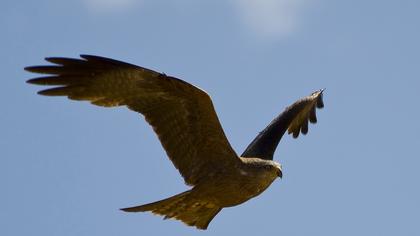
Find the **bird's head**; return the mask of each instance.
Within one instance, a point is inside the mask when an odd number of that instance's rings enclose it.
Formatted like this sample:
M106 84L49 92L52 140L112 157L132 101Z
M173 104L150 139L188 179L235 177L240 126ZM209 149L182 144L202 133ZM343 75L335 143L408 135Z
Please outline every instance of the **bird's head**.
M262 170L263 168L265 173L269 172L267 173L275 179L277 177L282 178L282 169L281 164L278 163L274 161L268 160L269 161L265 161L262 163L261 164Z
M279 178L282 178L283 174L282 176L282 168L281 164L273 161L272 164L272 169L273 167L276 173Z
M278 177L282 178L282 167L280 163L271 160L267 160L259 158L245 158L241 157L242 162L245 164L245 169L247 169L251 171L254 170L253 174L254 173L262 177L266 176L266 177L270 176L270 179L274 180L277 176Z

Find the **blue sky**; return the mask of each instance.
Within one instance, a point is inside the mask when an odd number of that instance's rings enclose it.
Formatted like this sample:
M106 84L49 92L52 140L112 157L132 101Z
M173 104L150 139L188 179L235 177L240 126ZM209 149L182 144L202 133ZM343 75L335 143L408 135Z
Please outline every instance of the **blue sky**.
M420 235L420 172L419 139L420 59L419 0L387 1L269 0L193 1L133 0L17 1L5 0L0 8L2 88L0 97L3 102L0 120L0 184L1 188L0 235L255 235L259 233L285 235ZM127 214L117 209L162 199L186 190L183 180L167 158L152 130L140 116L123 108L107 109L65 99L42 97L35 94L40 88L25 83L32 75L22 70L25 66L45 63L42 57L51 56L76 57L80 54L97 54L137 64L183 79L204 89L211 95L220 119L233 147L240 154L258 132L289 104L317 89L326 88L324 99L326 107L318 113L319 124L310 126L309 135L293 140L290 136L284 137L275 154L275 159L283 164L283 179L277 181L262 195L242 205L222 210L205 232L188 227L177 221L162 219L149 213Z

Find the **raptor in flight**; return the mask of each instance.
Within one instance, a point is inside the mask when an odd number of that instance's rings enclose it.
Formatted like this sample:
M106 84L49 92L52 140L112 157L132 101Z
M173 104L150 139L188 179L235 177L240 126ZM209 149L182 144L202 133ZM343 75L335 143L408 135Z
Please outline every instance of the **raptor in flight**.
M168 156L183 177L186 184L193 187L189 190L163 200L143 205L121 209L127 212L141 212L150 211L166 218L173 218L200 229L206 229L211 221L223 208L238 205L260 194L278 177L282 177L281 165L273 160L273 154L281 138L286 131L295 138L308 132L308 122L316 123L316 108L323 108L322 94L324 90L319 90L289 106L277 117L257 136L240 156L235 153L225 135L214 109L210 96L204 91L182 80L146 68L107 58L82 54L80 59L53 57L45 59L54 65L26 67L27 71L44 74L42 77L31 79L27 83L54 87L39 91L39 94L49 96L65 96L70 99L88 101L95 105L107 107L124 106L143 115L148 123L152 126Z

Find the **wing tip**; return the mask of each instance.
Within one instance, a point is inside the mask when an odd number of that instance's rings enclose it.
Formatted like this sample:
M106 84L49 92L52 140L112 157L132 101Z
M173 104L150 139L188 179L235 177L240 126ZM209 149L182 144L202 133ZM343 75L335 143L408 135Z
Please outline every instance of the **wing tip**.
M40 73L38 72L39 66L26 66L28 67L24 67L24 70L28 72L35 73Z
M317 108L321 109L324 108L323 95L323 91L324 93L325 88L322 89L321 90L320 88L318 97L317 102Z
M119 210L126 212L134 213L135 212L142 212L151 211L153 210L146 207L150 205L148 204L145 205L135 206L134 207L120 208Z
M104 58L106 57L95 56L97 55L85 54L80 54L79 57L85 60L88 60L94 58L98 58L96 59L100 58Z
M31 79L24 81L29 84L37 84L38 80L37 82L37 79Z
M325 88L321 89L320 89L312 93L309 97L310 100L315 100L316 102L316 108L320 109L324 108L323 95L324 90L325 92Z
M58 95L57 92L56 94L57 88L52 88L43 90L37 92L38 95L49 96L63 96L62 94Z
M136 211L130 210L132 208L120 208L119 210L126 212L134 212Z
M289 127L289 129L288 134L292 134L292 138L296 139L298 138L300 134L307 135L309 131L308 122L309 120L309 123L313 124L317 123L316 110L317 108L320 109L324 107L323 98L323 93L325 90L325 88L318 90L314 92L308 97L307 98L308 100L313 102L312 108L310 110L308 115L307 116L305 123L300 124L299 127Z

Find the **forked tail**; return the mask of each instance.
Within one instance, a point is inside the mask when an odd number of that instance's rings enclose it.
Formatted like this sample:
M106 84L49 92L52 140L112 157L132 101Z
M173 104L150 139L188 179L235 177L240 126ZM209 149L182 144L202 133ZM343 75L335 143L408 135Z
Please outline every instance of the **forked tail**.
M150 211L155 214L159 215L163 215L165 219L173 218L181 221L190 226L194 226L200 229L206 229L211 221L217 214L222 208L215 205L207 201L203 201L199 199L195 199L190 195L191 191L187 191L166 199L151 203L139 206L132 207L120 209L127 212L143 212Z

